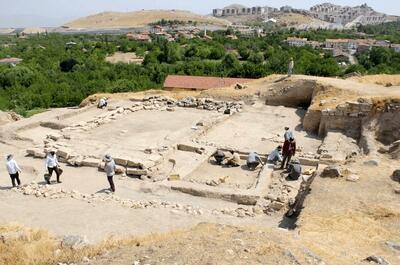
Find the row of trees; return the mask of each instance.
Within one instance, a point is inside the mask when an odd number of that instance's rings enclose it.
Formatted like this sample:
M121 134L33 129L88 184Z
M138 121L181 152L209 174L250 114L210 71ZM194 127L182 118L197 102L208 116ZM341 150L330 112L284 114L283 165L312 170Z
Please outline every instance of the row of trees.
M274 73L286 73L289 60L292 56L295 61L295 73L322 76L336 76L344 73L332 56L310 47L295 48L285 45L283 41L289 32L274 32L263 38L255 37L241 37L235 41L225 37L229 32L211 32L212 40L178 38L177 42L168 42L162 38L156 38L150 43L131 41L124 36L106 35L93 36L87 35L78 35L68 36L55 34L32 36L27 39L20 39L13 37L0 37L0 58L9 56L22 58L23 62L17 66L0 66L0 109L12 109L24 114L27 110L52 107L73 106L89 95L98 92L117 92L136 91L153 88L161 88L166 76L172 74L223 76L257 78ZM400 56L389 49L374 49L370 52L358 55L360 65L352 66L351 70L357 70L370 73L386 72L395 73L400 72ZM117 51L132 52L144 57L143 65L129 64L110 64L105 61L105 57ZM77 44L65 45L71 41ZM323 37L328 33L322 32Z

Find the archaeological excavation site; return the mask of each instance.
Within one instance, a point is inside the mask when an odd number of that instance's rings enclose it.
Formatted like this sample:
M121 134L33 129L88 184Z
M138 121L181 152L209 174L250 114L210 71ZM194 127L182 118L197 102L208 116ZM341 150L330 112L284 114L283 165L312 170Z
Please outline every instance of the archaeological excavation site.
M34 116L6 122L0 126L0 145L3 154L13 154L22 169L20 187L12 188L9 178L0 178L0 223L14 225L8 230L0 229L0 241L6 245L21 239L24 245L40 240L30 235L33 229L48 231L55 264L320 264L400 264L400 86L385 86L351 80L305 76L286 77L274 75L240 86L194 91L173 91L154 90L136 93L92 95L75 108L52 109ZM278 146L284 144L285 127L290 127L297 146L293 160L301 164L301 175L296 181L288 177L289 170L281 169L281 163L268 163L268 156ZM53 175L49 186L44 179L46 157L51 150L55 152L63 172L59 184ZM104 160L105 155L110 155L116 163L115 192L109 191ZM239 166L219 165L213 155L218 151L240 155ZM257 152L263 163L253 170L247 166L246 160L251 152ZM108 106L100 110L97 103L101 97L108 97ZM0 175L7 175L6 169L1 167ZM173 259L180 254L187 259ZM119 242L116 246L103 242Z

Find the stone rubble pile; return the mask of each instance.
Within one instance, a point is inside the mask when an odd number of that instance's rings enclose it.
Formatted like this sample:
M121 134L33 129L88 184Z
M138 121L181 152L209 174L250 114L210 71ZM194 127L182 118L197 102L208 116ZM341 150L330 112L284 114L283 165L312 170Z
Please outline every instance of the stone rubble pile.
M173 211L183 212L190 215L203 215L206 213L214 215L226 215L243 218L246 217L253 217L263 213L257 207L249 206L242 206L235 209L203 209L190 205L164 201L150 200L152 201L137 201L128 199L124 199L109 193L103 194L84 194L74 190L70 191L62 188L56 188L49 185L43 185L33 182L32 183L24 185L18 188L13 188L12 190L27 196L35 196L39 198L53 199L70 198L94 204L95 203L113 202L118 204L123 207L137 209L162 208L170 209Z
M89 242L86 236L70 235L66 236L64 236L61 242L61 247L66 248L70 248L74 250L78 250L88 246L89 244Z
M286 209L288 205L293 203L296 197L299 190L302 179L301 177L298 181L289 181L291 182L285 180L285 174L279 174L278 172L274 172L272 176L272 180L268 194L262 199L257 202L256 207L259 207L264 213L269 214L280 211Z
M396 103L392 102L393 103L389 103L385 105L385 111L388 112L400 112L400 103Z
M320 177L321 176L323 178L337 178L342 176L341 170L340 167L332 165L333 166L328 166L322 170Z
M194 108L208 110L213 111L211 110L216 110L221 113L228 114L233 114L237 112L241 112L243 106L243 102L237 102L231 101L233 102L215 100L211 98L202 98L188 97L186 98L181 100L177 102L177 106L181 107Z

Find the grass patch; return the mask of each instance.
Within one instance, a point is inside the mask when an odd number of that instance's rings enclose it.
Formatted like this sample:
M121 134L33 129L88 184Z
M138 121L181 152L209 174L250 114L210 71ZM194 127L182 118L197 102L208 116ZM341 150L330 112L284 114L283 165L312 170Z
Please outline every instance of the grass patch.
M142 243L160 240L164 236L155 234L140 238L133 237L124 239L118 238L109 238L95 245L90 245L81 249L76 250L69 248L64 248L60 245L62 239L52 235L47 231L40 229L34 229L16 225L0 225L0 264L25 265L42 265L62 263L76 263L81 261L85 257L91 258L98 256L111 249L124 246L138 246Z
M28 118L34 116L34 115L42 113L47 111L47 109L41 108L34 108L36 109L28 110L21 114L26 118Z

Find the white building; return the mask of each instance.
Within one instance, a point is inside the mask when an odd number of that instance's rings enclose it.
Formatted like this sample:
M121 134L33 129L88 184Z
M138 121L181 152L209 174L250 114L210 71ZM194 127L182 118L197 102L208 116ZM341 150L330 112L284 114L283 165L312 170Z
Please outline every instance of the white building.
M306 46L308 43L308 39L306 38L289 37L288 37L287 40L287 42L289 46L300 47Z
M285 5L287 6L282 6L280 9L281 12L284 12L289 13L293 11L293 8L291 6Z
M265 6L265 7L260 6L248 7L238 4L234 4L228 6L221 9L213 9L213 16L218 17L229 16L250 15L263 15L268 14L268 13L277 11L277 9L275 8Z
M358 42L357 40L349 39L326 39L325 42L325 48L331 49L350 50L357 50L358 46Z
M370 7L366 4L361 5L353 7L347 6L342 6L336 5L329 3L322 4L316 5L310 8L310 12L314 17L331 23L335 23L345 25L352 22L356 22L363 25L370 24L375 24L382 23L386 21L386 15L375 11Z

